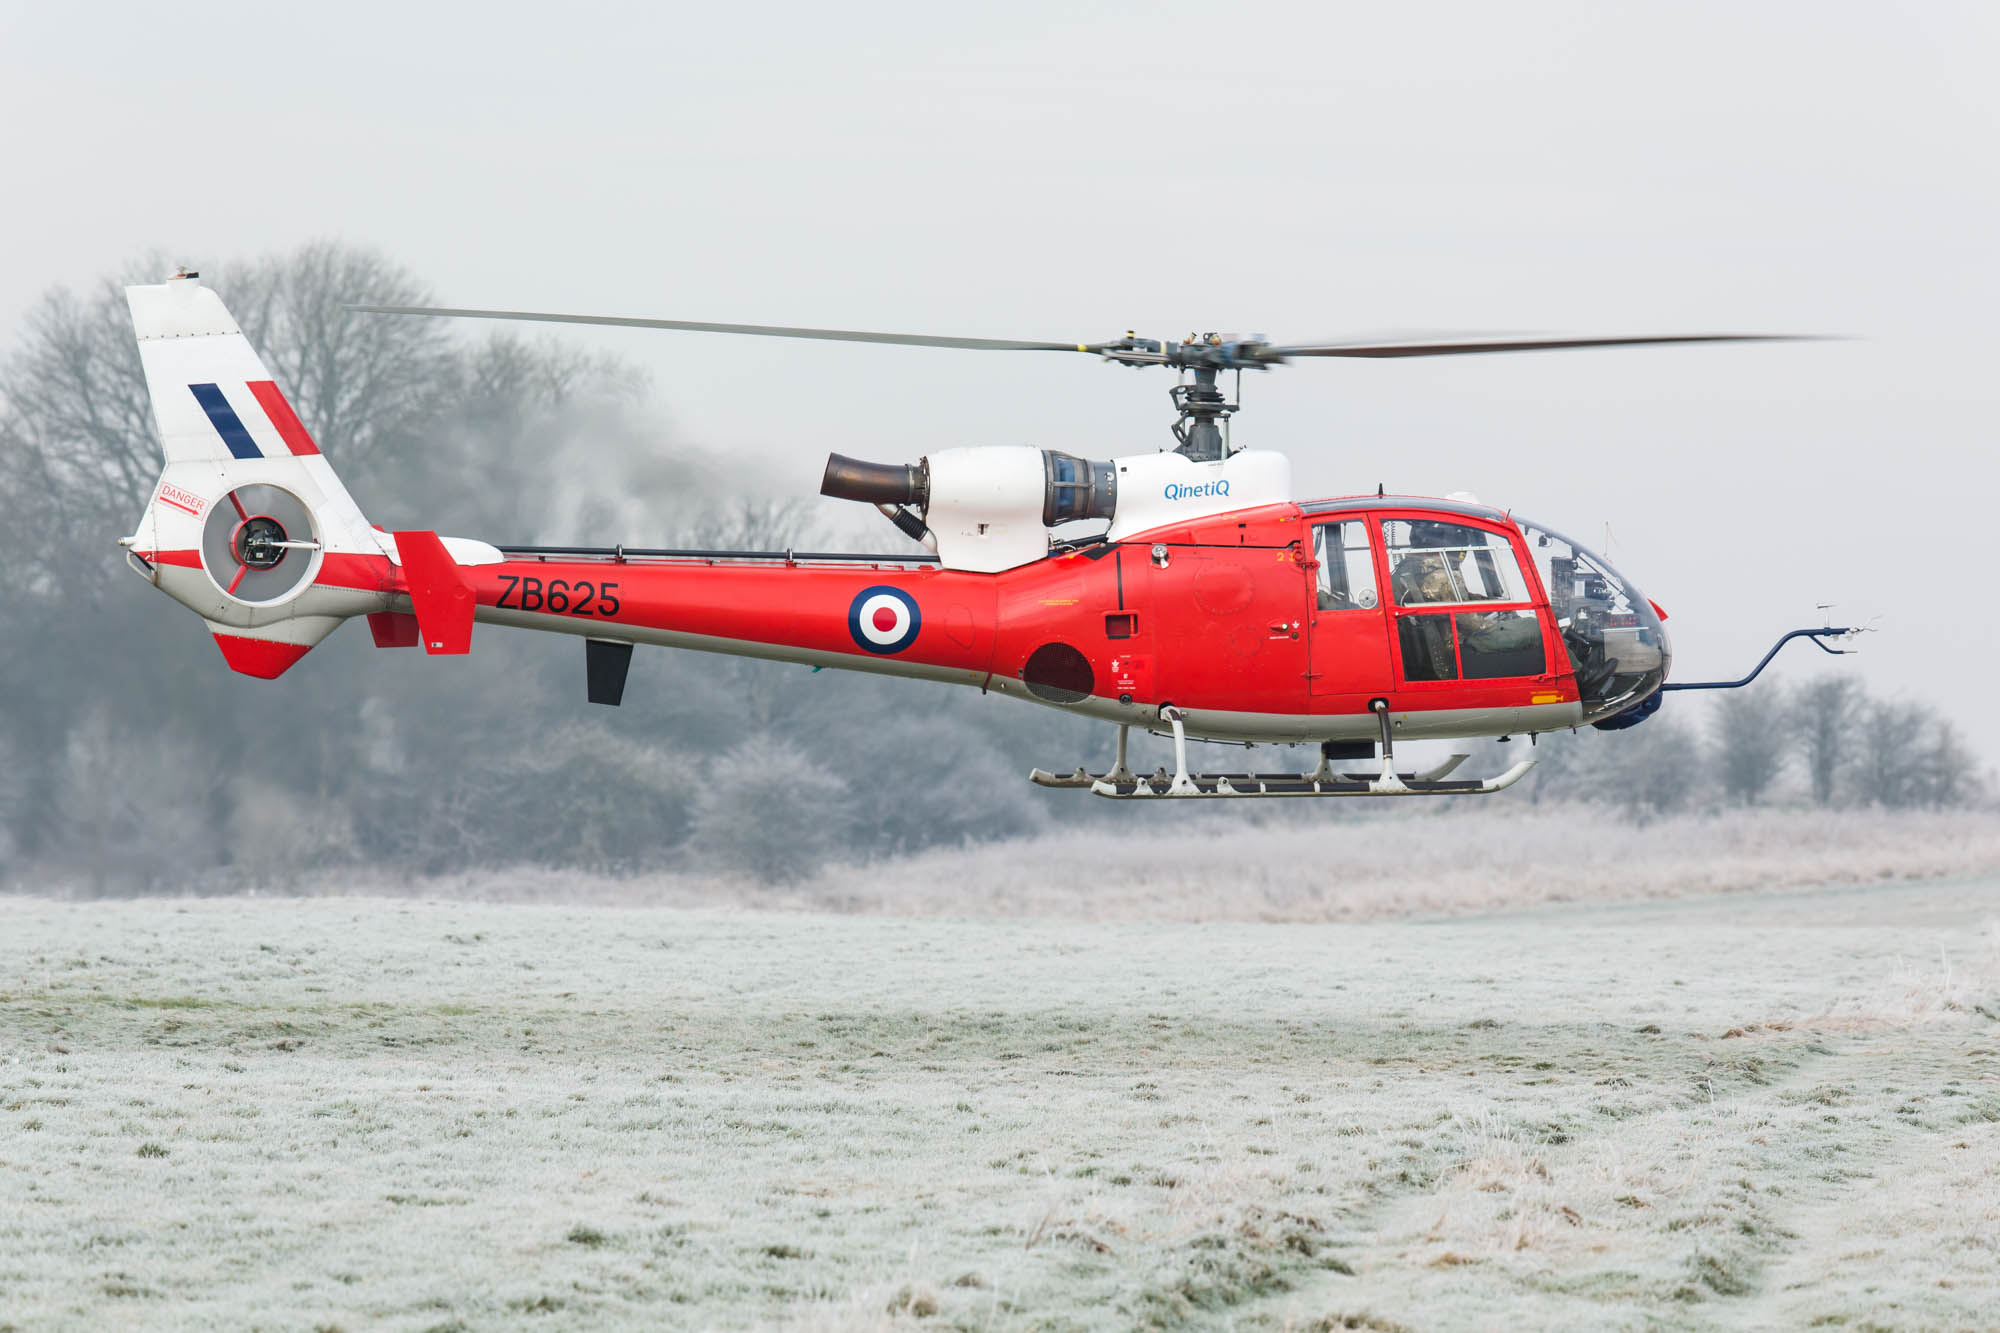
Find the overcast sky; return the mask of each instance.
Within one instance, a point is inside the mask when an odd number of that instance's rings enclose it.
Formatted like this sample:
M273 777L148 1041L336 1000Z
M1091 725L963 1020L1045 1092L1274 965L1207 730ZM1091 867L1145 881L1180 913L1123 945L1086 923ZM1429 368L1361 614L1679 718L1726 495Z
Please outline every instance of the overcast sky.
M1781 630L1817 621L1816 602L1881 626L1851 667L1796 647L1785 674L1856 668L1871 688L1956 708L1988 757L2000 755L1993 503L2000 225L2000 20L1990 5L1934 3L1104 5L504 6L36 5L0 0L0 121L6 128L0 330L10 332L50 284L90 282L158 249L207 270L323 237L377 246L459 304L1058 339L1215 329L1303 340L1369 330L1774 331L1852 335L1849 342L1295 365L1246 381L1236 440L1290 453L1302 495L1466 489L1599 545L1670 614L1680 679L1740 674ZM790 495L811 496L827 449L893 462L959 443L1033 443L1101 457L1168 443L1167 378L1072 357L850 347L631 331L575 334L653 369L663 431Z

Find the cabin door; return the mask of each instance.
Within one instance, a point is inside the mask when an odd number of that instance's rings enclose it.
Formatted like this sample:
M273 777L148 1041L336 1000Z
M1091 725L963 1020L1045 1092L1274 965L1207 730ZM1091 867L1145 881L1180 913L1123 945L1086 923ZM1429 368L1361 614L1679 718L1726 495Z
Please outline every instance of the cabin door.
M1311 695L1361 695L1369 698L1387 696L1391 685L1387 614L1379 594L1369 523L1359 517L1315 523L1312 528L1312 575L1309 585L1309 674Z

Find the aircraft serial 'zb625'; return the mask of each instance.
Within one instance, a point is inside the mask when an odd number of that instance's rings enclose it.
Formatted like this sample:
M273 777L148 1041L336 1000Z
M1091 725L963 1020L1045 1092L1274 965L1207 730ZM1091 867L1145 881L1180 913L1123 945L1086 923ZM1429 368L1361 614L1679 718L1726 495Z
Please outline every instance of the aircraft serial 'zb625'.
M1452 780L1459 758L1423 774L1396 771L1393 742L1631 726L1657 709L1664 689L1733 687L1749 681L1670 683L1665 613L1603 559L1555 530L1473 502L1387 495L1295 502L1282 455L1231 448L1219 372L1269 368L1297 358L1433 356L1616 345L1753 340L1751 335L1332 343L1298 346L1217 337L1068 344L493 311L379 307L376 313L523 319L986 350L1083 352L1126 365L1176 368L1177 449L1096 461L1027 446L950 448L896 467L830 457L821 493L878 505L927 555L522 547L371 526L216 295L186 271L163 284L126 289L167 465L134 535L122 540L137 571L206 620L230 668L275 679L350 616L367 615L376 644L464 654L476 622L569 633L585 639L589 700L619 703L633 644L655 644L958 683L1082 713L1118 726L1117 762L1103 775L1033 773L1035 782L1116 796L1443 795L1495 792L1520 779L1531 759L1487 780ZM1322 746L1313 773L1188 773L1185 738ZM1127 730L1133 726L1172 732L1177 769L1144 777L1127 768ZM1791 632L1820 643L1853 632L1829 627ZM1375 772L1349 773L1340 766L1377 757Z

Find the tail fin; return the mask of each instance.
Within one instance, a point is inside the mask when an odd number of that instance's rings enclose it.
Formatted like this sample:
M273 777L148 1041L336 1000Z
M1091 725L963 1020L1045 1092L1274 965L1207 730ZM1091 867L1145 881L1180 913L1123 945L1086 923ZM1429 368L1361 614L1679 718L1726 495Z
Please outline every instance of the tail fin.
M349 616L389 610L394 545L371 527L219 298L188 272L160 284L125 289L165 456L165 469L133 536L124 539L143 575L204 618L233 670L270 679L282 673Z
M161 284L125 289L168 469L199 463L202 472L287 480L303 488L328 548L380 553L380 547L361 512L215 292L201 285L197 274L186 273Z

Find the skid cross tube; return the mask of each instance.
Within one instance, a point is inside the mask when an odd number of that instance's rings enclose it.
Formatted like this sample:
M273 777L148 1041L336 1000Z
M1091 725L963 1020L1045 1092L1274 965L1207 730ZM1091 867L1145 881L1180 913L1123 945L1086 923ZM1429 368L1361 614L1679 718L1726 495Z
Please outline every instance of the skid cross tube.
M1839 649L1828 646L1823 639L1851 637L1862 630L1850 627L1799 628L1782 636L1751 671L1741 679L1729 681L1687 682L1667 682L1660 687L1662 691L1682 690L1733 689L1745 686L1753 681L1788 642L1799 637L1809 638L1823 651L1831 655L1849 655L1852 649Z

